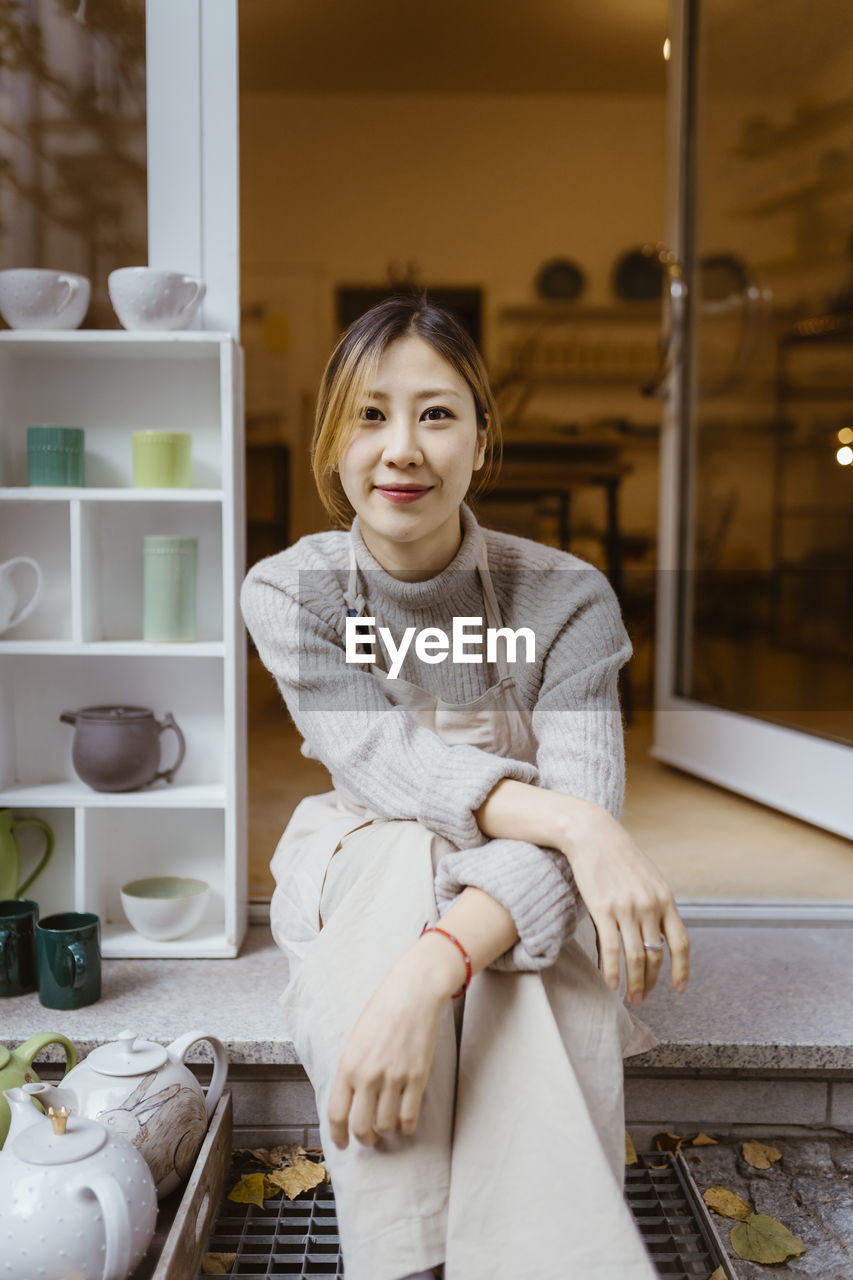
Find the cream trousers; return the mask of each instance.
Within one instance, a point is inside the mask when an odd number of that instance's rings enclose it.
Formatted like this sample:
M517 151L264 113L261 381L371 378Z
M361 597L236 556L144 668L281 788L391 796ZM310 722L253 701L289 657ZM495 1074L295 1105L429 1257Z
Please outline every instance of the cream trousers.
M334 1191L347 1280L394 1280L445 1262L445 1280L654 1280L658 1278L623 1196L624 1158L623 1050L633 1025L619 997L607 986L595 962L594 928L587 914L553 967L539 972L507 973L488 969L475 976L464 999L448 1002L441 1015L434 1058L415 1135L383 1135L372 1149L352 1138L343 1152L331 1140L327 1110L342 1053L360 1013L395 961L438 916L433 886L437 863L452 846L414 821L383 821L348 835L329 863L321 899L322 928L282 996L288 1030L316 1093L322 1144Z

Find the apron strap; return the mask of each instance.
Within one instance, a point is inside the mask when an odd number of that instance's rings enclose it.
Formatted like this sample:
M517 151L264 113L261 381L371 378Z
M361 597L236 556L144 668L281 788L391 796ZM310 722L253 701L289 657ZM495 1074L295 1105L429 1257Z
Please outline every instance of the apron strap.
M345 601L347 605L347 617L359 617L364 614L365 602L363 595L358 589L358 568L351 533L348 537L349 559L349 574L347 588L344 594ZM370 669L387 677L387 670L381 660L381 648L377 639L374 651L377 656L377 661L370 664Z

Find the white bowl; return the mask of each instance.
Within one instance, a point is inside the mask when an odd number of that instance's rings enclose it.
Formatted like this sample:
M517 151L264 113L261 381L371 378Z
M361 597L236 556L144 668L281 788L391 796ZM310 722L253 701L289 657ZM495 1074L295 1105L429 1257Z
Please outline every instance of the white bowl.
M203 880L171 876L161 876L136 880L124 885L120 891L122 906L129 923L141 935L152 940L163 941L176 939L190 932L201 920L209 892L209 885Z
M185 329L189 326L206 292L206 285L202 280L182 273L145 267L126 267L111 272L108 278L109 295L116 315L125 329L135 331L156 331Z
M76 329L82 323L89 305L91 286L88 278L78 274L34 268L0 270L0 314L13 329L33 329L66 330Z

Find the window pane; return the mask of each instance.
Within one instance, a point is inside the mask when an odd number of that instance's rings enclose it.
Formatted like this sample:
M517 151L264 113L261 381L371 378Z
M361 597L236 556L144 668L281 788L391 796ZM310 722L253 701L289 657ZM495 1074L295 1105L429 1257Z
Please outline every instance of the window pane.
M44 267L87 275L92 285L91 304L83 328L119 328L107 294L107 277L114 268L147 263L147 213L145 95L145 0L6 0L0 6L0 267Z

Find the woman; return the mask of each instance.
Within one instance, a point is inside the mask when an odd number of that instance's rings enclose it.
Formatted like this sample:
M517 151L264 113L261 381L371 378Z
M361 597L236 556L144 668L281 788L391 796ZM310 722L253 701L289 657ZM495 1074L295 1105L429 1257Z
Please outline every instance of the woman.
M323 1148L332 1179L347 1280L519 1280L535 1273L540 1280L653 1280L655 1274L624 1199L623 1057L655 1045L655 1037L622 1001L621 951L629 1000L636 1007L658 978L667 941L675 987L684 991L688 976L688 938L668 887L618 822L624 791L624 758L616 676L631 651L613 592L601 573L568 553L480 527L466 499L474 478L483 483L500 452L499 418L479 352L454 319L422 298L393 298L352 324L328 362L318 401L311 465L325 507L340 530L310 536L252 568L241 595L246 623L304 741L302 751L328 766L335 790L299 804L273 858L272 932L292 964L283 1003L296 1049L316 1092ZM480 632L519 631L518 642L475 643ZM453 649L450 636L461 624L470 641Z

